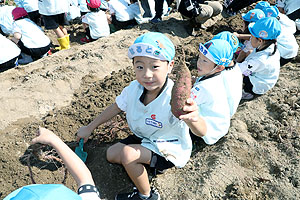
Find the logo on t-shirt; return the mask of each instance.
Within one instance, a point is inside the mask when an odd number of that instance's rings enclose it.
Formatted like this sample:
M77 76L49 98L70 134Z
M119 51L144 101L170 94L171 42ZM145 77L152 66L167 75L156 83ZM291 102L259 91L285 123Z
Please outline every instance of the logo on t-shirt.
M145 124L148 125L158 128L162 128L163 127L162 123L156 120L150 118L146 118L145 120Z

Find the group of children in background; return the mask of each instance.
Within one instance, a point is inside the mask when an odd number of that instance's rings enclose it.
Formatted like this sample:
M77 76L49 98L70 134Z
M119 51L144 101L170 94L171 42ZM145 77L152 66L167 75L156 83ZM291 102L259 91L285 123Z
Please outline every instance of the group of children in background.
M193 140L203 139L206 144L214 144L228 132L230 125L230 121L237 109L241 99L252 99L256 96L264 94L274 87L278 79L280 70L280 63L294 57L298 49L294 44L287 44L295 48L280 49L280 44L285 48L284 38L291 38L291 31L283 31L288 28L290 23L286 18L280 16L275 7L271 6L264 1L258 3L254 9L242 15L245 25L244 33L233 33L225 31L214 36L211 40L199 45L199 54L197 62L197 77L193 79L193 85L190 96L187 100L183 109L186 113L177 118L172 114L170 105L171 93L174 83L168 76L174 65L175 48L171 40L161 33L150 32L139 36L128 50L128 56L132 61L136 77L117 97L114 104L108 107L88 125L80 128L77 134L77 140L83 138L85 142L96 128L121 112L125 112L128 125L133 134L108 148L106 156L109 162L121 164L136 187L130 193L117 194L115 200L135 199L140 200L155 200L160 199L159 192L150 187L146 165L158 172L162 172L171 167L184 167L191 155ZM32 141L52 145L58 152L78 184L78 192L79 196L65 188L62 189L69 195L63 199L99 199L98 193L90 173L81 160L56 136L46 129L40 128L38 132L38 137ZM43 196L39 189L35 189L30 185L17 190L3 200L22 199L23 195L33 196L33 193L28 192L28 188L36 195ZM77 169L70 163L72 158L79 165ZM58 185L37 185L41 187L58 187ZM52 189L48 189L51 197ZM278 41L281 36L283 41Z
M0 27L3 33L7 35L11 35L15 37L15 33L18 33L16 38L13 40L21 50L21 54L13 55L20 58L18 64L26 64L38 59L51 53L49 46L48 39L43 40L46 37L40 27L42 24L46 30L53 30L56 34L59 45L56 49L59 50L70 49L70 43L69 35L65 27L69 22L75 18L80 17L85 30L86 36L79 40L83 43L90 42L109 35L110 33L120 29L131 27L135 25L147 22L154 17L154 0L148 0L148 7L142 8L140 3L136 0L111 0L109 1L103 0L35 0L14 0L17 7L13 6L4 6L0 7ZM1 67L13 67L17 63L6 59L6 56L1 64ZM169 10L165 1L164 8L164 15ZM143 14L148 17L142 17L141 9L148 11Z

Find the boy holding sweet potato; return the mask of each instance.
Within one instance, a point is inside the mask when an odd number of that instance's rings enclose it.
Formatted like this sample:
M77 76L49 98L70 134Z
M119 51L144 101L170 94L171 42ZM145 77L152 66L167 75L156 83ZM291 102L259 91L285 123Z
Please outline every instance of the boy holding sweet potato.
M175 49L173 43L165 36L161 33L150 32L142 35L137 38L132 46L129 47L128 54L129 58L133 60L133 65L136 76L136 80L131 82L116 99L116 102L107 108L95 119L88 125L80 128L77 135L78 139L82 137L86 141L95 128L113 117L122 111L126 112L126 118L129 126L133 134L113 145L107 151L107 160L113 163L122 164L133 183L137 188L132 193L118 194L115 199L142 199L155 200L160 198L158 192L150 188L147 172L143 164L146 164L155 169L161 171L175 166L182 167L186 164L190 157L192 146L188 128L184 122L178 119L172 114L170 105L171 91L174 84L172 80L168 78L168 74L173 67L174 63L173 59L175 54Z
M178 117L185 121L194 135L201 137L208 144L214 144L227 133L230 125L230 119L235 111L238 104L236 103L232 103L233 100L239 102L242 92L241 87L229 87L228 82L236 80L237 85L242 86L241 72L238 76L233 76L229 79L225 70L230 70L236 66L232 61L233 53L233 49L230 44L230 43L223 39L213 39L204 44L200 44L199 47L200 54L197 63L198 77L191 91L191 98L187 99L184 109L187 113Z

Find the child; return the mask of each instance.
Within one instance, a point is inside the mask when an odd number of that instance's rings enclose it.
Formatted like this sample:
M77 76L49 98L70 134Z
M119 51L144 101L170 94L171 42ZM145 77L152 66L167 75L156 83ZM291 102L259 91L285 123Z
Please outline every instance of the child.
M47 200L51 199L72 200L100 200L98 189L95 186L93 179L89 170L79 157L57 136L51 131L40 127L37 134L37 137L32 140L33 145L37 143L46 144L52 146L56 151L69 171L76 182L78 186L78 194L65 187L64 185L56 184L36 184L25 186L16 190L3 199L6 200L23 200L27 199L34 200Z
M242 34L234 33L238 38L240 40L244 40L244 44L242 44L242 47L236 60L237 62L241 62L253 51L253 47L251 46L250 37L251 35L248 29L248 25L253 22L255 22L265 17L265 13L262 10L258 9L253 9L244 14L243 12L242 17L244 24L243 29L244 29Z
M255 48L251 54L246 58L244 62L238 64L244 76L243 83L244 81L243 94L242 99L252 99L256 95L260 95L265 93L272 88L273 88L277 81L279 76L280 66L280 55L278 49L277 51L276 38L281 34L281 29L280 22L276 18L272 17L267 17L257 21L255 24L250 24L248 28L251 34L251 45Z
M64 26L66 23L65 13L69 11L69 0L39 0L38 4L39 8L39 12L43 17L45 28L45 29L50 30L54 30L55 33L60 46L55 49L59 50L62 50L69 49L70 45L69 36L65 27Z
M29 16L30 19L38 25L40 25L41 21L40 22L40 17L41 17L39 13L38 6L38 0L14 0L14 1L18 7L20 7L24 8L27 12Z
M22 52L30 56L31 56L32 60L36 60L39 59L45 55L50 49L50 40L38 26L28 18L28 15L25 9L20 7L16 7L12 12L15 21L13 25L14 25L13 30L13 36L12 40L19 46ZM20 59L19 62L21 64L28 64L26 63L22 63Z
M261 1L257 3L255 7L255 9L265 10L263 9L270 7L270 3L267 1Z
M111 0L107 3L109 4L110 19L111 23L115 26L117 30L127 28L129 28L137 24L140 24L148 22L150 20L147 18L143 18L141 14L140 7L137 0Z
M295 21L296 19L300 19L300 4L299 0L276 0L277 6L280 12L287 15L291 20Z
M294 34L296 30L295 22L289 19L285 14L279 13L279 12L276 6L272 6L263 10L265 13L267 17L276 17L279 21L281 25L281 33L278 37L277 39L278 49L280 53L280 65L282 66L289 62L295 57L297 56L299 47L295 37Z
M229 88L227 97L230 109L230 117L234 116L233 115L236 111L240 102L242 95L242 84L243 80L242 73L240 69L235 63L232 59L230 64L225 69L222 73L224 80L225 78L224 82L225 88ZM227 41L231 46L234 54L236 52L239 46L239 41L237 37L232 33L228 31L224 31L214 36L213 39L221 39Z
M185 121L194 135L201 137L208 144L214 144L227 133L230 126L230 119L237 107L236 101L237 103L240 99L241 93L241 87L230 88L231 84L230 83L231 81L241 85L242 83L240 75L229 78L228 75L224 73L226 68L235 68L234 63L232 63L233 54L233 50L230 44L225 39L213 39L204 44L200 44L199 47L200 54L197 63L198 77L191 91L191 97L186 101L187 105L183 108L189 114L181 115L179 118Z
M15 9L15 6L9 6L5 5L5 6L0 7L0 27L2 32L7 35L14 34L12 33L13 25L13 21L12 10Z
M79 40L83 43L86 43L97 40L98 38L108 36L110 33L110 31L106 15L104 11L100 10L101 0L87 0L87 4L88 8L91 12L88 13L83 16L82 19L83 26L86 31L86 37L85 37Z
M126 118L129 126L133 134L110 147L107 151L107 159L109 162L121 164L123 165L127 173L137 188L133 193L118 194L115 199L143 199L154 200L159 199L159 193L150 188L148 177L144 164L150 165L150 167L160 171L170 168L174 166L183 167L189 159L191 153L192 145L187 126L184 122L179 120L172 114L170 104L171 92L174 82L167 76L173 67L174 63L175 48L171 41L161 33L149 32L138 37L128 51L129 58L133 59L133 64L137 79L124 89L121 94L116 98L116 102L109 107L88 125L80 128L77 135L78 139L82 137L86 141L96 127L110 119L122 111L126 112Z
M21 52L21 51L16 44L2 35L0 33L0 71L8 69L16 66L17 62L17 60Z

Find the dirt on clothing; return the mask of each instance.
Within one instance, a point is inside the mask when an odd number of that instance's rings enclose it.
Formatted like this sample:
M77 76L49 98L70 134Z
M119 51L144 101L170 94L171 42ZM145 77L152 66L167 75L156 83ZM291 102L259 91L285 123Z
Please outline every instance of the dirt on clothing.
M77 187L75 181L65 169L56 154L51 148L43 146L33 146L29 143L35 135L39 125L48 128L56 133L73 149L77 145L75 135L78 128L91 122L98 114L115 101L115 97L135 78L131 62L127 56L127 50L137 36L149 31L157 31L166 34L176 46L175 64L179 62L184 50L187 67L195 74L198 51L198 45L211 39L216 34L224 30L234 31L242 28L242 23L240 15L220 20L207 30L199 30L196 37L189 35L185 27L187 23L181 19L179 13L173 13L161 23L140 25L128 30L122 30L88 44L79 44L79 39L84 36L82 27L78 24L70 25L68 29L71 35L71 49L58 52L30 64L14 68L0 73L0 189L0 200L19 187L34 183L62 183L75 191ZM203 199L300 199L300 59L299 52L297 58L282 67L279 80L271 91L251 101L241 101L239 108L231 121L231 126L228 134L214 145L206 145L201 139L195 144L191 159L186 166L180 169L173 168L153 179L151 184L158 189L162 199L194 200ZM108 163L105 154L108 147L130 134L124 114L122 114L96 129L84 148L88 153L87 164L99 189L103 199L113 199L118 192L131 192L133 185L122 166ZM47 30L47 35L55 42L55 34Z

